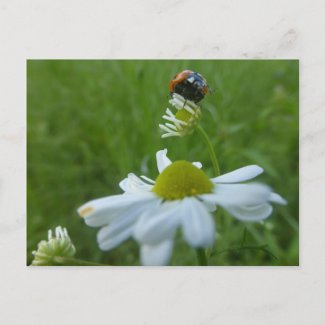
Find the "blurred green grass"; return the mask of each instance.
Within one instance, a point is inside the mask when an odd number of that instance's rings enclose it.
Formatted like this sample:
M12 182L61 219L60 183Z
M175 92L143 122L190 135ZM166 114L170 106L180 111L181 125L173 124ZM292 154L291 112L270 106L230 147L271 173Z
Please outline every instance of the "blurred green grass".
M195 134L184 138L161 139L158 124L168 104L168 82L178 72L184 69L191 69L204 75L214 91L202 101L202 125L210 136L217 153L222 173L250 164L260 164L266 172L258 179L267 183L288 200L288 207L276 207L271 217L263 224L240 222L225 214L216 218L219 237L213 250L216 254L210 260L210 265L299 265L298 217L299 213L299 148L298 144L299 64L296 60L167 60L44 60L28 60L27 65L28 175L27 190L28 209L27 226L27 264L33 259L31 253L36 247L38 242L46 237L48 229L60 225L67 227L70 235L78 250L76 257L116 265L139 265L137 244L132 239L110 252L101 252L96 243L96 229L87 227L75 212L77 207L90 199L121 193L117 183L130 172L146 175L154 179L157 175L154 152L167 147L172 160L184 159L192 161L202 161L206 174L213 175L208 153ZM172 259L172 265L196 265L195 254L178 235ZM250 245L267 245L277 259L261 250L239 250L221 251L240 245L246 226L248 230L245 244Z

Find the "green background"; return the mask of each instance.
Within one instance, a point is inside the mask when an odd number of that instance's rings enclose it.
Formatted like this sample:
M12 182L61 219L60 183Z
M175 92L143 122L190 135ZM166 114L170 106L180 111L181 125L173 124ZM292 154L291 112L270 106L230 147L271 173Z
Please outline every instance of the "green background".
M200 104L203 113L201 124L211 138L218 157L222 173L250 164L259 164L266 172L257 179L266 183L289 201L287 207L276 206L272 215L263 223L243 223L224 213L215 217L219 236L212 250L211 265L299 265L299 238L298 231L299 199L298 195L299 177L298 119L299 111L299 62L295 60L106 60L100 61L52 60L28 60L27 65L28 172L27 193L28 205L27 228L27 265L32 261L31 251L36 249L38 241L47 238L47 230L58 225L66 227L77 249L78 258L115 265L139 265L138 244L131 239L110 252L100 252L96 242L96 229L88 227L75 211L82 204L91 199L121 193L117 183L130 172L156 179L157 173L155 152L166 147L171 160L202 161L204 171L210 176L214 176L208 152L196 133L184 138L161 139L158 127L168 103L168 83L175 74L185 69L190 69L201 73L207 79L212 90ZM171 262L172 265L196 265L196 254L178 234ZM267 245L267 249L251 248L257 245ZM244 247L238 249L246 232Z

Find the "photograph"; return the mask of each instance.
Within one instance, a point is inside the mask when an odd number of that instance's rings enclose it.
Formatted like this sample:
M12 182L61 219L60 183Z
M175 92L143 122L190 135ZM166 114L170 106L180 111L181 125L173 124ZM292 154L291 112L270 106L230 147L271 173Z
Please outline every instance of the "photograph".
M243 266L299 266L299 60L213 60L207 59L187 60L75 60L69 59L39 60L26 60L27 76L27 239L26 266Z

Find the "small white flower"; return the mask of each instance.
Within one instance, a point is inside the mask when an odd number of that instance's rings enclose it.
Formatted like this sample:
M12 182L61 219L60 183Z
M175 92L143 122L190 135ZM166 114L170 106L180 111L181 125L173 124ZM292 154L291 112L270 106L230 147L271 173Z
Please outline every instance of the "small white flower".
M133 174L122 180L119 185L125 193L90 201L79 208L78 213L84 218L87 225L95 227L102 227L98 233L97 238L100 249L109 250L119 245L132 236L141 244L140 254L143 265L168 265L173 247L174 236L177 229L181 228L185 239L189 245L195 248L203 248L212 246L216 236L215 223L211 213L220 205L237 219L247 221L258 221L263 220L271 214L272 210L270 203L286 204L285 200L265 185L256 183L240 183L251 179L262 173L263 169L255 165L247 166L215 178L209 179L200 168L203 166L199 163L190 163L186 161L177 161L172 163L167 156L167 149L156 152L157 166L160 174L155 181L144 176L140 178Z
M191 133L195 128L199 121L201 116L201 111L200 107L193 102L184 99L181 95L174 93L172 98L169 102L176 108L177 111L175 115L169 108L166 109L166 113L162 116L167 122L164 124L159 124L160 129L161 129L165 132L162 136L162 138L177 136L181 137Z
M38 245L37 251L33 251L34 259L31 265L34 266L45 266L58 265L55 261L55 257L72 257L76 254L76 250L68 234L67 229L60 226L55 228L55 235L53 236L52 230L48 230L48 241L42 240Z

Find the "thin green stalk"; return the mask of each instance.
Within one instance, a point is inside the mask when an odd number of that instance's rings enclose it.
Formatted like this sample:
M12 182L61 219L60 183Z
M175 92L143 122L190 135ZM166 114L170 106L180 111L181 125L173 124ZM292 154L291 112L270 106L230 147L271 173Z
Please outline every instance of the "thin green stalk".
M220 174L220 170L218 161L214 150L211 142L208 135L200 125L198 125L196 129L200 135L207 146L208 148L209 153L213 166L215 174L215 176L219 176Z
M243 236L240 246L240 248L244 247L244 244L246 240L247 234L247 229L245 226Z
M67 257L63 257L57 256L58 257L54 257L54 261L58 264L65 266L108 266L104 264L96 263L79 259L71 258Z
M197 248L199 249L196 249L197 257L198 261L198 265L202 266L206 266L208 265L207 260L205 249L201 248Z
M199 125L195 128L207 146L212 163L214 171L215 177L220 175L220 169L218 161L212 144L208 135L203 128ZM197 249L196 251L199 265L205 266L209 265L208 264L206 253L204 249Z
M242 250L258 250L262 251L273 258L278 260L278 257L273 254L268 248L268 245L266 244L262 244L264 245L248 245L236 247L225 249L218 251L212 253L211 256L213 256L221 254L227 252L237 251L238 252Z

